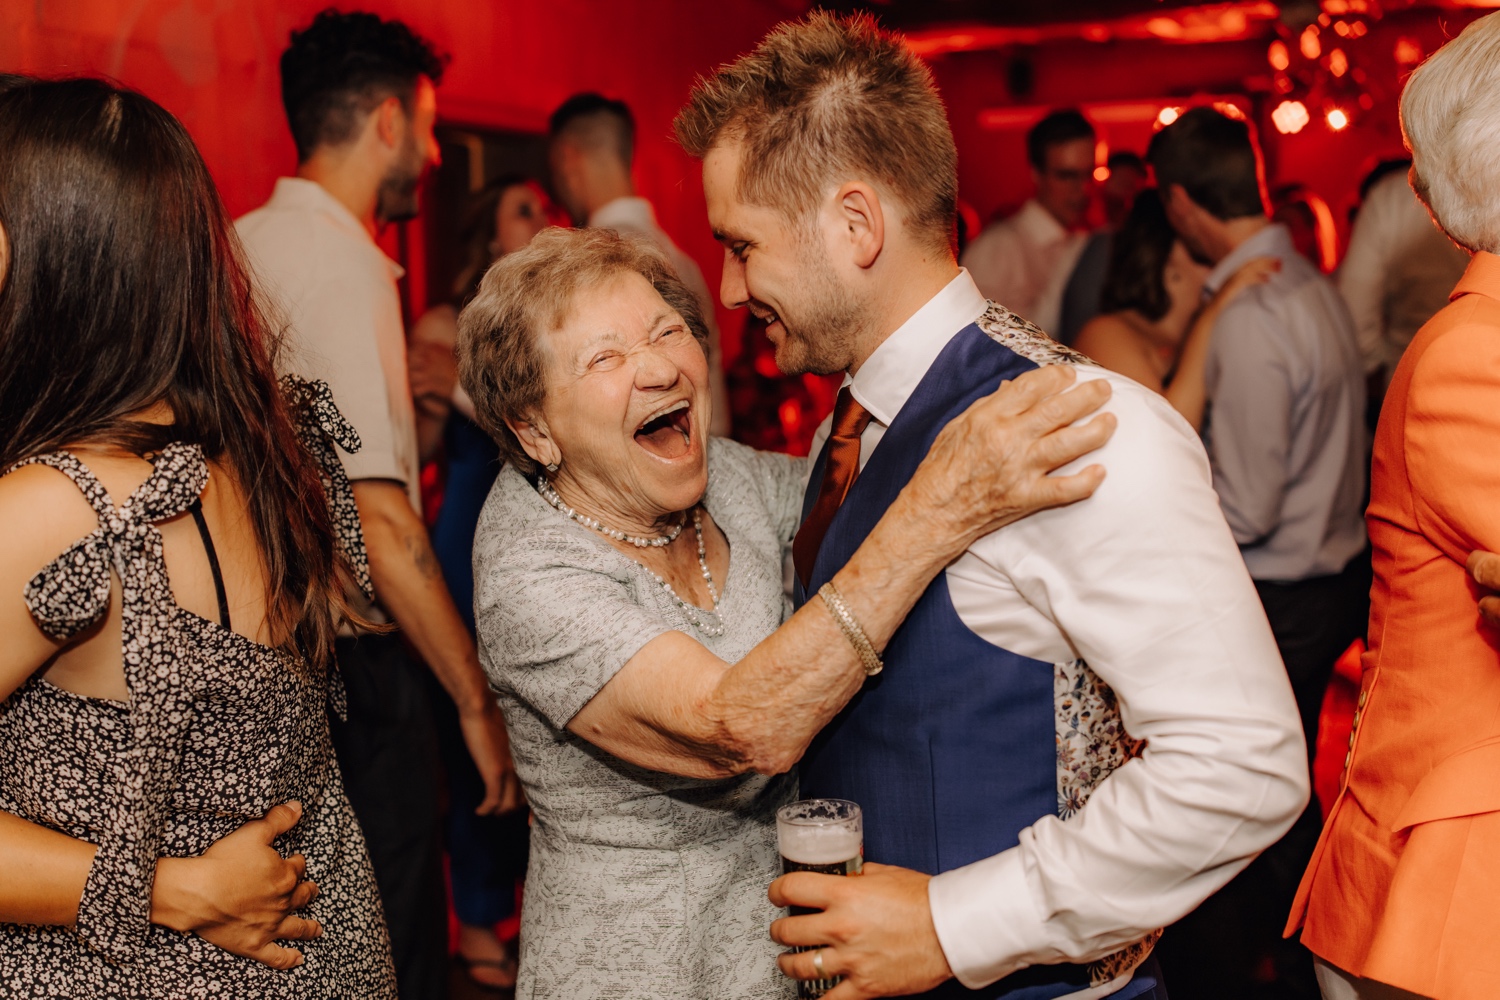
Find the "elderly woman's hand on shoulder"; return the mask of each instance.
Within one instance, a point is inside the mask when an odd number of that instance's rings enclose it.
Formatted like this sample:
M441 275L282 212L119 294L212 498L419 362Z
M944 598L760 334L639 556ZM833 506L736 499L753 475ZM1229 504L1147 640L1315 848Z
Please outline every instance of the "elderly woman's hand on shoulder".
M909 487L915 502L944 520L946 540L956 556L981 536L1040 510L1069 504L1089 497L1104 480L1104 468L1094 464L1069 475L1051 474L1105 444L1114 432L1117 418L1105 412L1083 422L1110 398L1111 388L1105 379L1090 379L1077 386L1074 366L1052 365L1039 368L1002 384L996 392L981 399L943 429Z

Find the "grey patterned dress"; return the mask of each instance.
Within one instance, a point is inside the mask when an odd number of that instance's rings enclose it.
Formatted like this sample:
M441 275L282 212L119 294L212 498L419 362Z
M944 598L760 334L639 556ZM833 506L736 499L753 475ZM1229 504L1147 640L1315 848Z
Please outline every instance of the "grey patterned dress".
M694 1000L791 997L792 988L773 963L779 949L768 937L768 924L779 914L766 899L767 884L780 873L774 833L774 809L796 795L795 777L747 775L721 780L690 779L645 770L615 758L566 730L567 723L644 644L669 630L683 631L732 664L775 630L789 613L782 582L782 554L799 521L805 462L714 438L708 452L709 482L705 505L731 544L730 568L721 593L725 635L710 639L695 629L644 567L546 504L531 483L509 467L499 475L481 515L475 542L476 614L482 661L501 698L517 767L534 813L531 861L523 910L518 998Z

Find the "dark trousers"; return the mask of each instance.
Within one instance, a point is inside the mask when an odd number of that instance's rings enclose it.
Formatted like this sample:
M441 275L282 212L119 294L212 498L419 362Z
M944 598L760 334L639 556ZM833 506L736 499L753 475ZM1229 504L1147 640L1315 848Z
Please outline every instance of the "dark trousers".
M477 816L474 811L484 799L484 785L463 738L456 707L429 672L429 692L441 757L447 780L448 799L444 827L449 858L449 872L454 912L463 924L489 928L515 914L516 883L526 875L529 844L529 813L525 808L504 816Z
M423 669L394 636L371 635L337 641L338 664L348 692L348 720L331 719L333 742L347 791L367 841L388 925L401 1000L441 1000L446 996L448 924L444 891L438 795L439 763Z
M1314 798L1287 834L1223 889L1166 931L1158 953L1177 1000L1317 1000L1321 996L1314 974L1311 954L1299 942L1280 938L1299 882L1312 856L1322 827L1319 804ZM1336 660L1355 639L1366 635L1371 575L1369 551L1357 556L1340 574L1292 582L1256 581L1256 587L1289 676L1307 741L1307 759L1311 769L1322 702Z

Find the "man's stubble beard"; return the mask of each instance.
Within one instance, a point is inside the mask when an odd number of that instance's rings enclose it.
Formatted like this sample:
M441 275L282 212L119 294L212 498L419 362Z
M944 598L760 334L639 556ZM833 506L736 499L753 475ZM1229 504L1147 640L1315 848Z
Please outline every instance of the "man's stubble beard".
M419 213L419 189L426 164L413 137L409 133L401 156L388 170L378 189L376 210L377 218L382 224L405 221L415 218Z
M798 268L804 276L804 293L797 305L797 315L790 317L783 312L778 314L784 329L783 343L776 353L777 366L785 373L793 375L807 373L827 375L845 371L854 364L855 346L868 323L868 307L840 282L830 263L815 245L803 244Z

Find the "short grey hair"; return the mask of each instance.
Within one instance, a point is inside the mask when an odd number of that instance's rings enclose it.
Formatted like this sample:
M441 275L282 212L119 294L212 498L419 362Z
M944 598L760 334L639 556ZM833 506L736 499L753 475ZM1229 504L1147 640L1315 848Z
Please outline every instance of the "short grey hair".
M613 230L548 228L536 236L526 248L504 255L484 275L475 298L460 312L457 348L459 381L474 403L477 423L498 443L503 458L529 477L538 469L506 422L532 420L546 396L546 369L539 338L564 326L579 294L620 273L638 273L680 314L701 347L707 344L708 330L699 301L677 275L661 251L645 237L625 237Z
M1490 14L1476 21L1422 64L1410 77L1401 97L1401 122L1405 139L1413 157L1413 186L1440 226L1454 241L1473 251L1500 252L1500 119L1500 14Z

